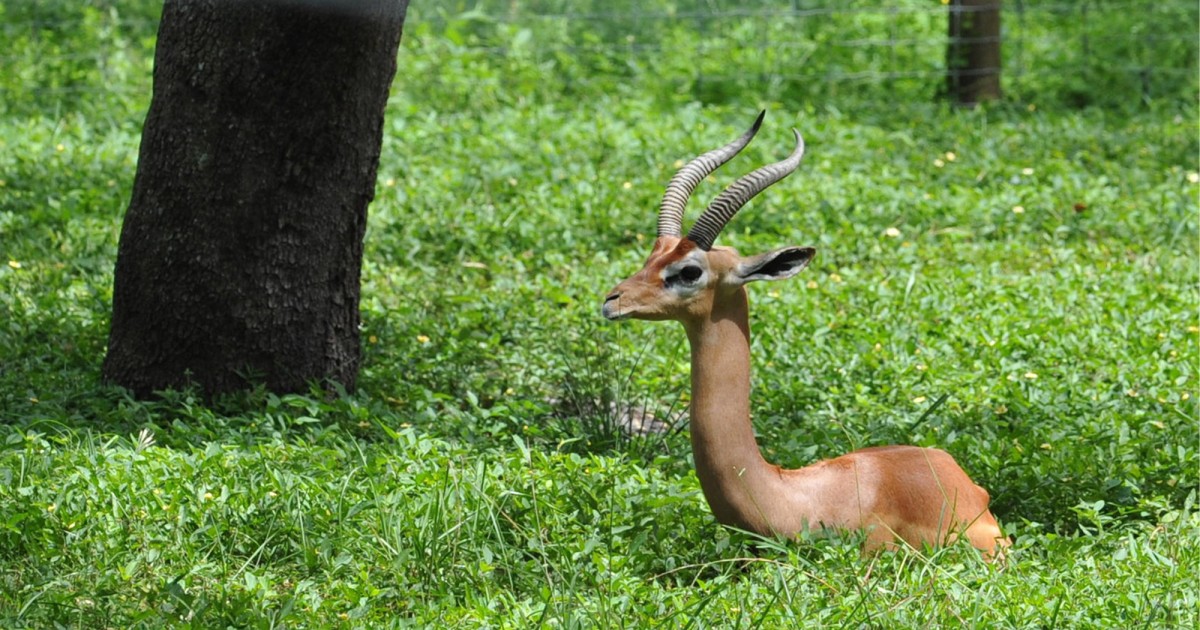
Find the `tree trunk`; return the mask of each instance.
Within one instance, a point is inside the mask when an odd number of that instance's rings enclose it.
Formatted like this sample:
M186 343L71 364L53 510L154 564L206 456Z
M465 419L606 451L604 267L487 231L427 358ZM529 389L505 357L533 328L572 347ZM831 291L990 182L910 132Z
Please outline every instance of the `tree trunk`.
M949 15L949 42L947 50L947 85L950 96L960 104L973 105L984 100L995 100L1001 97L1000 73L1001 69L1001 0L952 0Z
M208 397L262 383L275 392L303 391L313 381L335 381L352 390L360 362L359 306L362 241L380 153L383 117L408 0L277 0L272 2L229 0L166 0L155 55L153 97L144 128L132 197L121 233L115 273L111 330L102 377L143 397L161 389L198 385Z

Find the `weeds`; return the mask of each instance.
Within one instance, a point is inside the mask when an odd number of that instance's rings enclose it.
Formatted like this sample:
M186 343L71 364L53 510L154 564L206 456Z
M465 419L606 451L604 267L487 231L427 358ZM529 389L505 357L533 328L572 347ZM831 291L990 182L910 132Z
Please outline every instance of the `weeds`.
M363 267L364 367L356 395L276 395L258 389L205 406L188 390L141 402L99 383L118 229L133 177L153 31L114 41L105 4L51 6L81 19L79 32L7 37L8 49L62 88L97 85L91 60L76 68L51 52L94 43L122 51L104 67L115 88L103 98L46 100L48 91L8 100L0 128L0 625L6 627L274 626L621 627L1192 627L1197 621L1197 373L1197 155L1195 99L1163 99L1131 109L1072 109L1072 92L1047 92L1038 109L1003 104L970 112L849 95L827 104L784 90L672 91L650 67L603 71L597 59L558 59L555 74L536 64L537 55L482 58L454 54L453 37L500 37L498 27L464 18L411 23L406 72L393 98ZM751 251L792 244L817 246L815 263L790 285L753 291L754 421L767 458L794 467L871 444L910 443L945 448L993 495L994 510L1017 541L1007 565L993 568L966 546L862 556L853 537L809 535L796 542L759 539L716 527L691 469L686 422L688 358L681 329L601 322L597 308L606 289L641 263L659 196L676 163L731 137L761 105L770 109L764 131L737 164L762 164L778 154L791 125L804 130L810 152L799 172L756 200L730 225L721 242ZM630 409L649 411L668 430L630 435ZM709 198L741 168L735 164L699 187L696 199ZM154 20L153 11L120 7L128 19ZM33 10L24 4L4 6L8 18ZM573 80L570 101L554 81Z

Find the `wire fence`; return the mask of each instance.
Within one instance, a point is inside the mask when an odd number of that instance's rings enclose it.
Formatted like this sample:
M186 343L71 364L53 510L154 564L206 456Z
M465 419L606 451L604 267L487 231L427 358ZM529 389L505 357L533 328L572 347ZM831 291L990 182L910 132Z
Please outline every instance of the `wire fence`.
M484 98L506 99L504 92L553 95L628 85L666 89L682 98L717 100L750 89L767 97L931 99L943 91L948 73L999 73L1009 99L1033 102L1059 101L1069 105L1134 105L1161 99L1196 99L1200 9L1194 0L1085 0L1078 2L1002 1L1001 64L995 68L948 69L946 48L953 43L985 41L952 37L947 26L950 12L975 9L951 6L939 0L893 0L883 3L796 0L735 2L714 0L540 1L439 0L412 3L402 45L398 89L416 89L417 96L448 105L484 89ZM134 107L148 99L154 40L161 8L159 2L100 0L81 2L18 0L0 5L0 111L82 106L98 96L128 100ZM452 72L465 73L466 80L438 80Z

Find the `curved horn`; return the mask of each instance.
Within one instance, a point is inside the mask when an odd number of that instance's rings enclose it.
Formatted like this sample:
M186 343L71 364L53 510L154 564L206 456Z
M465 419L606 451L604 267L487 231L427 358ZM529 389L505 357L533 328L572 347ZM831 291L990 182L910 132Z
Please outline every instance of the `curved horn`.
M805 146L802 136L797 130L793 129L796 139L796 146L791 155L782 161L762 167L738 179L715 198L688 233L687 238L695 242L704 251L710 250L716 238L726 224L740 208L756 195L771 185L791 174L799 165L803 156Z
M734 141L720 148L708 152L693 159L679 170L671 179L668 184L661 202L658 220L658 236L682 236L682 219L687 201L698 183L742 150L753 138L762 124L765 114L763 109L751 128Z

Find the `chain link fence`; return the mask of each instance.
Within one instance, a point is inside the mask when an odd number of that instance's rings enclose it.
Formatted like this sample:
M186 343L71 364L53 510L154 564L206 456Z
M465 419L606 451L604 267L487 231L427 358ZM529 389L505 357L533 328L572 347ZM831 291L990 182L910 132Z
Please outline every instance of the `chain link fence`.
M409 8L397 86L425 105L448 108L460 99L568 98L598 90L640 89L661 91L671 98L717 103L749 92L767 99L891 104L902 100L930 101L942 94L946 86L949 0L893 0L877 3L825 0L732 1L724 0L567 1L416 0ZM1200 11L1195 0L1084 0L1077 2L1002 0L1001 67L971 70L1001 73L1004 94L1011 101L1040 105L1137 107L1162 100L1196 101ZM85 108L99 100L143 108L149 94L154 40L161 3L142 0L18 1L0 3L0 83L0 112Z

